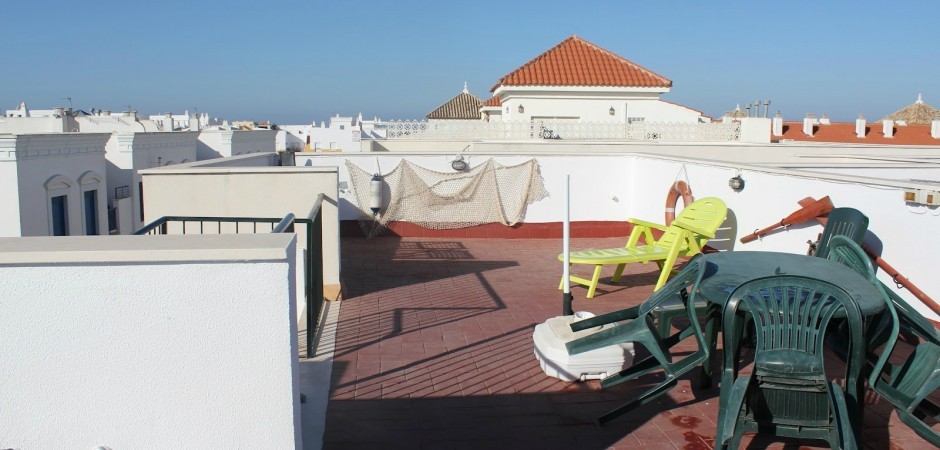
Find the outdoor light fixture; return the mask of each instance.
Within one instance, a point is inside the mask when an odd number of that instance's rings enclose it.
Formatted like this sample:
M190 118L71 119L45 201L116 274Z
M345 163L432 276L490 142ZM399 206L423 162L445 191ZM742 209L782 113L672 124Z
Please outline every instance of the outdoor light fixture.
M518 108L518 112L520 113L524 113L524 109L523 105L520 104Z
M744 179L740 175L740 171L736 171L735 176L729 179L728 185L733 191L738 192L742 191L745 187L745 183Z
M613 116L614 114L615 116L615 109L611 106L609 110L608 111L609 115Z
M458 155L451 163L452 170L459 171L463 171L468 168L468 164L464 159L462 155Z

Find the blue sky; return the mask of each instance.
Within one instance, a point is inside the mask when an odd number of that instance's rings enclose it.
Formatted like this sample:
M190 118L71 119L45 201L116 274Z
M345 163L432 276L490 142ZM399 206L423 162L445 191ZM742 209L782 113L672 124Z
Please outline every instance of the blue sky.
M805 113L828 114L835 120L850 121L861 113L873 121L913 102L921 92L927 102L940 108L940 2L765 1L707 2L679 1L476 1L472 2L400 0L396 2L258 1L10 1L4 1L0 27L6 39L0 47L0 109L11 109L24 100L34 109L67 104L63 97L71 97L75 108L124 110L128 105L146 114L197 108L214 116L298 124L327 119L331 114L377 116L384 118L419 118L461 91L465 80L475 95L489 98L489 89L501 77L574 33L673 80L674 87L664 98L717 116L738 104L766 98L789 120L799 120Z

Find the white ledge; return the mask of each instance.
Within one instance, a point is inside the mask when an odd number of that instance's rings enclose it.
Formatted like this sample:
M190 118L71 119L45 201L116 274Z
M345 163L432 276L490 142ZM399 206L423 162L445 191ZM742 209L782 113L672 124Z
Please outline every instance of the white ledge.
M7 265L79 263L143 263L176 262L241 261L282 261L287 259L287 250L296 238L294 234L266 234L257 234L118 236L34 237L12 238L0 238L0 266Z

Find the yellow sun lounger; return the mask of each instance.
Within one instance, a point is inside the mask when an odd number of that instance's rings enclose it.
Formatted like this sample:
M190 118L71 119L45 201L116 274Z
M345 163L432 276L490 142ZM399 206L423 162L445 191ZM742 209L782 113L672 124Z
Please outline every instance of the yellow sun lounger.
M662 287L666 282L678 257L689 257L701 252L704 245L714 234L725 218L727 209L723 201L713 196L696 201L685 207L671 225L667 226L630 218L628 221L634 225L626 246L622 248L577 251L570 253L570 263L596 265L591 280L571 275L569 281L588 286L587 298L593 298L604 265L616 264L617 267L611 281L618 282L627 263L645 263L653 261L660 267L661 273L654 291ZM652 229L662 230L663 234L658 240L654 239ZM638 245L641 234L644 239L645 245ZM559 261L563 261L563 255L558 255ZM565 283L563 279L559 288Z

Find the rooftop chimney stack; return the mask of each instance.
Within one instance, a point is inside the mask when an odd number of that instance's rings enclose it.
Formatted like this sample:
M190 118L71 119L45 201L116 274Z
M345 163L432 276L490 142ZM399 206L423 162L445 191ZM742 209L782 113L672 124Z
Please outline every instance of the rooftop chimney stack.
M822 125L830 125L831 123L830 119L828 115L829 114L822 114L818 122Z
M745 105L746 117L751 117L751 111L750 113L751 105L749 104Z
M168 112L164 114L163 127L164 131L174 131L175 127L174 119L172 113Z
M940 139L940 117L936 117L932 119L931 124L931 137L935 139Z
M858 138L865 138L866 134L866 120L864 115L860 114L856 120L856 124L855 131Z
M885 138L893 138L893 135L894 121L889 119L887 119L883 121L883 133Z
M783 135L783 118L781 112L778 111L775 115L772 120L772 134L778 137Z
M803 123L803 133L809 137L813 137L814 124L816 120L815 114L806 114Z

